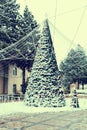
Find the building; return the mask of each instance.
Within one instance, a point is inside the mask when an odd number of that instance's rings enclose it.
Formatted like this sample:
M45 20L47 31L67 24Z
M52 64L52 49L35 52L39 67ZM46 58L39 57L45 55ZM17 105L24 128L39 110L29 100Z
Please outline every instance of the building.
M21 69L16 67L16 65L12 65L8 64L10 65L5 65L5 66L2 64L0 64L0 94L21 94L22 92L21 86L23 82L22 83L23 77L22 73L23 73ZM26 82L29 74L29 73L26 69L25 76L25 80Z

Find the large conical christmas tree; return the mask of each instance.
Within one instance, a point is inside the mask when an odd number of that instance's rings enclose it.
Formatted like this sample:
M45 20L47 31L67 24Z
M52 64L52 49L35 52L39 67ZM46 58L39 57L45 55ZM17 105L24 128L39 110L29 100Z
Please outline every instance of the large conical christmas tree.
M59 88L58 84L58 80L57 80L59 72L58 69L55 54L52 41L49 27L48 22L48 20L45 20L40 39L38 45L34 62L31 72L31 74L28 83L27 89L25 94L25 98L24 100L26 105L33 106L57 106L58 96L58 92Z

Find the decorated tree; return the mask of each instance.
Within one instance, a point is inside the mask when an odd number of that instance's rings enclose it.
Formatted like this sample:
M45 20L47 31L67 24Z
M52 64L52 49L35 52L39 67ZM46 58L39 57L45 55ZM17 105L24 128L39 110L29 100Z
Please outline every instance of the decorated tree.
M75 89L72 94L71 105L70 106L75 108L79 108L79 103L77 93Z
M59 88L58 83L58 77L59 71L57 65L55 54L52 41L49 27L48 22L48 20L47 19L44 23L44 27L42 29L42 34L39 41L38 45L34 62L31 72L30 77L28 83L27 89L25 95L25 100L24 100L26 105L33 106L40 106L38 105L47 106L57 106L58 104L58 92ZM54 100L56 101L53 101Z

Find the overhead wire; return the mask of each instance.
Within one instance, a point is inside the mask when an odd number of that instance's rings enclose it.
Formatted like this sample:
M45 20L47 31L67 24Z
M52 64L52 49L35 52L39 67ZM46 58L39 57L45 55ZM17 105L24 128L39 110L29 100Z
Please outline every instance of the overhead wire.
M53 26L51 27L55 28L55 30L59 36L59 33L61 37L62 36L66 41L70 43L72 40L67 37L63 32L58 29L58 27L55 27L51 21L49 19L49 23Z
M37 26L37 27L30 32L25 36L13 44L12 44L9 46L1 50L0 49L0 53L6 51L4 50L10 49L10 48L15 46L19 44L20 46L20 43L25 43L23 42L29 38L29 36L32 36L32 34L35 30L39 28L40 25Z
M56 16L62 16L70 13L75 12L79 10L81 10L86 7L87 7L87 5L83 5L85 6L82 6L78 8L73 9L66 11L65 11L61 13L56 14ZM49 17L50 19L55 17L55 15Z
M9 46L1 50L0 50L0 53L3 59L1 59L1 57L0 57L0 60L9 60L9 59L16 58L17 59L18 57L17 56L18 54L16 54L20 52L21 57L22 56L22 59L26 59L26 57L24 57L24 55L22 53L24 53L20 51L18 52L17 48L20 48L21 50L23 50L23 51L27 51L25 50L25 47L23 47L23 44L24 44L24 46L25 46L25 40L27 40L27 38L29 38L29 36L32 36L34 30L35 31L36 28L39 28L37 27L35 28L35 29L33 29L33 31L29 32L29 34L28 34L24 37L18 41L16 43L12 44ZM5 65L8 65L8 63L6 62ZM14 52L14 48L15 48L15 52ZM20 44L20 43L23 43L23 44ZM34 42L34 40L32 40ZM33 42L32 44L34 44ZM8 61L10 63L10 61ZM29 44L26 44L29 45ZM5 4L3 6L5 5ZM25 1L26 2L26 1ZM2 6L2 5L1 6ZM16 47L16 48L15 48ZM15 53L16 52L16 53ZM4 53L4 54L3 53ZM28 59L29 60L29 59Z
M52 25L54 29L55 27L56 32L61 35L64 39L70 43L70 45L67 51L68 53L70 49L72 45L72 44L76 44L74 41L78 32L83 19L86 9L87 6L84 6L84 9L81 16L79 24L77 27L75 34L72 40L70 39L64 34L56 27L54 26L50 20L49 20L51 25Z
M68 53L70 49L74 43L74 41L80 28L80 26L84 17L85 11L86 11L86 7L84 7L80 20L75 33L73 38L71 42L71 44L68 49Z
M14 60L15 59L20 59L20 57L18 58L18 53L16 49L18 48L23 51L27 51L24 49L26 47L23 47L29 45L30 42L29 41L26 43L25 43L28 37L29 39L29 36L32 36L33 32L38 28L39 28L40 25L34 29L21 39L15 43L10 45L10 46L7 47L1 50L0 51L0 55L1 55L0 59L1 61L8 60L9 60L8 62L6 62L5 61L5 66L8 66L8 63L10 64L11 63L10 59L11 61L13 57ZM20 55L22 56L21 59L24 60L22 59L27 60L31 60L31 57L30 59L26 59L26 58L21 52L20 50ZM34 44L33 42L32 44Z
M26 56L25 57L21 51L20 54L22 57L18 57L17 52L16 48L17 49L20 48L21 50L26 51L25 46L24 48L25 44L27 46L28 44L29 48L28 46L27 49L30 48L28 49L32 48L30 46L31 42L30 44L29 38L30 36L30 41L32 38L32 42L34 42L35 41L33 35L35 35L36 34L37 36L37 32L40 33L42 29L41 28L42 23L43 25L43 20L42 22L38 24L39 25L32 30L32 31L27 34L25 34L27 35L21 38L21 39L7 47L1 50L0 51L0 56L1 54L0 60L2 61L7 60L7 62L5 62L5 66L8 66L8 62L10 65L12 58L16 60L17 59L23 60L24 58L25 62L27 60L33 60L30 58L28 59ZM33 50L32 49L31 54L35 49L34 47ZM31 57L30 51L29 54ZM24 42L28 41L27 42L27 43ZM5 55L3 55L4 52ZM34 43L31 44L33 44L34 46ZM10 57L7 57L8 56Z
M85 7L81 16L79 24L77 27L75 34L72 40L72 43L74 41L78 32L83 19L86 9L86 7Z
M55 11L54 22L54 26L56 26L56 20L57 8L57 0L56 0L55 7ZM53 38L53 43L55 39L55 29L54 27Z

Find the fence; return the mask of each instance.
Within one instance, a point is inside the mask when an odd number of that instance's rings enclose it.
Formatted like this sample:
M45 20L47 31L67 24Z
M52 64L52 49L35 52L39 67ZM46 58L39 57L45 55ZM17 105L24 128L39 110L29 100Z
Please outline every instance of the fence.
M24 95L22 94L23 95L15 94L13 95L9 94L11 95L6 94L2 94L1 96L0 94L0 104L1 102L5 102L18 101L22 101L24 99Z

